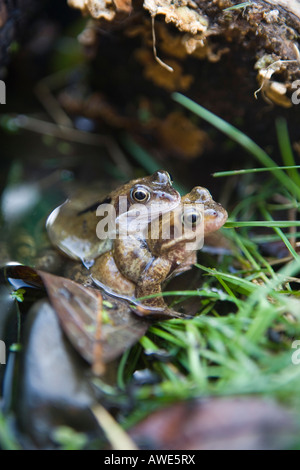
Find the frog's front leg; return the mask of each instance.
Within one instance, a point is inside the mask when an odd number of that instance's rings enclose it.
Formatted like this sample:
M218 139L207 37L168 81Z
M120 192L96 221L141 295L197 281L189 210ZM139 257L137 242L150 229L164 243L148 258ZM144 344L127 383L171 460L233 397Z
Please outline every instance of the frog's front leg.
M143 239L136 236L129 236L125 238L117 238L114 242L113 253L114 259L118 268L123 275L128 279L135 283L135 284L151 258L151 255Z
M151 309L157 309L162 312L168 308L161 294L161 285L168 275L171 267L171 264L169 260L164 258L154 258L148 265L141 274L137 282L135 291L135 295L137 299L150 295L157 294L157 296L152 298L140 300L142 304Z
M124 296L133 297L135 292L135 284L124 276L122 274L119 270L115 262L112 251L110 251L97 258L94 264L90 270L92 278L95 284L101 287L108 292L112 291L114 293Z
M174 262L172 268L167 278L167 280L169 280L176 276L185 272L189 270L196 264L197 260L197 256L196 252L190 252L192 253L188 254L184 260L176 266L174 267Z

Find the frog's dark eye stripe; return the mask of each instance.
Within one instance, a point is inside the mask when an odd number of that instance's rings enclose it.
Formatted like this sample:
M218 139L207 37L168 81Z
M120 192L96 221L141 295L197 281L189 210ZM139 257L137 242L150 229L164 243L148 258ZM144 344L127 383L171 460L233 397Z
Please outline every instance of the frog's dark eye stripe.
M132 189L131 193L131 197L133 201L140 203L144 203L148 201L150 197L150 194L148 190L143 187L138 186L138 187Z
M90 212L95 212L99 206L100 205L104 204L108 204L111 202L111 198L110 197L106 197L104 200L99 202L95 203L87 208L77 213L78 216Z

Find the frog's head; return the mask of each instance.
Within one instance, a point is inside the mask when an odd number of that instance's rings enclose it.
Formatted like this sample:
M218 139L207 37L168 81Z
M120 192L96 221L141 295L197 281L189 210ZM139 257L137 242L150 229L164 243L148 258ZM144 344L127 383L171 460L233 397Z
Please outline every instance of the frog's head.
M204 235L208 234L212 232L216 231L222 227L226 221L228 216L227 212L222 206L222 205L214 201L209 191L205 188L198 186L194 188L193 187L192 191L182 198L182 204L190 204L194 203L203 205L204 229Z
M149 176L143 177L129 182L116 190L111 196L114 204L118 204L118 198L121 196L127 198L127 210L130 210L131 205L141 204L149 208L155 207L155 210L158 210L162 213L167 212L177 206L180 202L180 194L172 187L172 180L170 175L167 171L159 170Z
M155 220L148 230L148 244L152 252L157 255L176 250L178 257L182 255L184 251L196 250L201 248L205 235L217 230L226 222L227 216L226 210L212 199L211 195L207 189L200 187L195 187L191 192L181 198L181 203L175 209Z
M169 212L179 205L181 200L180 195L172 186L172 180L169 173L163 170L159 170L149 176L143 177L129 182L116 190L110 195L111 201L115 208L116 222L120 231L122 226L131 231L136 232L137 225L142 230L147 224L160 215Z

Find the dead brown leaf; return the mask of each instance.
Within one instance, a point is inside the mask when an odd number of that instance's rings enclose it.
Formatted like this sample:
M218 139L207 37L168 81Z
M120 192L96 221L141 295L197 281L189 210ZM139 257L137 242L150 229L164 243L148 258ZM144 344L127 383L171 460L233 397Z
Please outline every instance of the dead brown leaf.
M291 445L296 428L292 414L272 401L258 398L217 398L205 400L197 400L176 404L155 412L132 429L130 435L140 448L144 448L160 450L256 450L282 449Z
M101 295L100 290L87 287L66 278L54 275L25 266L9 266L8 278L20 279L29 285L46 289L50 302L54 308L60 320L62 327L73 346L87 362L93 365L93 370L100 374L104 369L104 365L120 356L123 352L137 342L146 332L149 324L144 320L133 314L127 304L105 294Z

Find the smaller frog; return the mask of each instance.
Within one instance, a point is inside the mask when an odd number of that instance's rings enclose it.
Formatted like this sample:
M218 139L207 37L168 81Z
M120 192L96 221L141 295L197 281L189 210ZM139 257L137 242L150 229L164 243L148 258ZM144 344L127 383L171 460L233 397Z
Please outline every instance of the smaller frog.
M180 315L167 307L161 295L161 286L168 279L191 268L196 261L196 250L200 248L204 236L219 229L227 221L227 212L222 206L214 201L207 189L200 187L195 187L191 192L182 198L181 204L167 214L163 214L148 225L140 236L130 234L125 238L116 238L112 250L99 257L91 270L94 282L108 291L122 297L136 299L150 295L157 294L157 296L137 302L136 313L144 316L175 317Z
M172 181L169 173L163 170L158 170L152 175L133 180L114 190L102 199L87 206L83 198L69 200L54 210L49 216L46 224L48 235L53 245L58 248L70 258L83 261L85 265L89 267L97 257L111 249L113 242L108 232L100 240L96 229L99 223L98 210L109 206L113 211L117 228L120 224L124 214L131 214L132 206L140 205L147 209L151 208L153 214L157 209L160 213L164 213L176 207L180 202L180 195L172 186ZM146 226L149 220L146 218L140 222Z

